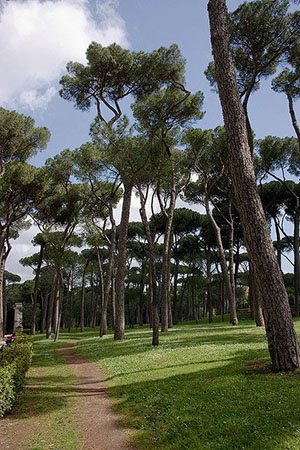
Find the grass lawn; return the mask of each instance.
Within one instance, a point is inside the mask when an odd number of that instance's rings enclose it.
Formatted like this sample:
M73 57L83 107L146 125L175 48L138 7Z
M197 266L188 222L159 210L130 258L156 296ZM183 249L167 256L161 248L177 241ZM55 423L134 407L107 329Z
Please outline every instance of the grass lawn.
M125 425L136 429L135 444L142 450L160 449L165 450L203 449L220 450L300 450L300 372L273 374L268 368L270 364L264 330L254 327L253 322L244 321L236 328L226 323L177 325L161 338L161 345L155 348L151 347L151 331L147 328L128 329L124 342L114 342L109 335L99 341L95 331L86 331L84 340L77 343L77 350L92 362L104 367L108 387L116 408L123 416ZM296 328L300 333L300 322L296 322Z
M14 430L20 425L25 429L29 436L18 449L43 450L49 449L56 450L81 450L80 441L81 432L74 424L74 416L76 408L76 404L70 393L74 384L74 378L71 372L58 355L56 350L64 343L79 338L79 333L75 335L62 334L60 342L46 341L45 336L36 335L34 338L34 349L33 364L28 373L27 382L29 385L15 407L15 411L13 415L14 421L14 428L9 431L13 434Z

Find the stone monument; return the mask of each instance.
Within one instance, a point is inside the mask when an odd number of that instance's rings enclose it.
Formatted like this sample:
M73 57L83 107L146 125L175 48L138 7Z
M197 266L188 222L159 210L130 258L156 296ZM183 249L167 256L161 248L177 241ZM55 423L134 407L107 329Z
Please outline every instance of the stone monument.
M19 331L23 331L23 307L22 303L15 303L14 308L14 332Z

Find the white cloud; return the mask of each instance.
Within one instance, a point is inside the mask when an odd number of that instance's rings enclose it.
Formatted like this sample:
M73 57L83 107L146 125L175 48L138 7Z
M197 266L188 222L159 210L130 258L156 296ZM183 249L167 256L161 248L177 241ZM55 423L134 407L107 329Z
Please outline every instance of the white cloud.
M9 107L22 107L31 109L44 108L55 94L56 84L60 76L64 72L66 64L69 60L84 62L86 49L91 41L96 41L105 46L115 42L124 46L128 45L125 24L116 9L117 5L116 1L108 0L97 2L97 6L92 14L88 0L56 0L46 1L34 0L6 1L2 0L0 14L0 59L1 63L0 78L0 104Z

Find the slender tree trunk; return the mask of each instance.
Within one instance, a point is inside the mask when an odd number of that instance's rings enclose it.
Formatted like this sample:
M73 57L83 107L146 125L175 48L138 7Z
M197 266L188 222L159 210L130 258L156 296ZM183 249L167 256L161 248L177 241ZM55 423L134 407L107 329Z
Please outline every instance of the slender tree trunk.
M63 285L62 270L59 275L58 286L58 290L57 294L58 298L58 317L57 324L55 332L55 337L54 341L57 342L59 338L60 327L61 323L62 312L62 308L64 293L64 287Z
M237 325L238 323L236 305L236 287L234 273L234 225L232 215L232 201L230 197L229 202L229 215L230 221L229 244L229 269L231 288L232 295L230 311L230 321L233 325Z
M86 276L87 268L89 264L89 258L85 263L82 275L81 294L81 320L80 324L81 332L84 332L85 322L85 290Z
M150 291L152 295L152 303L151 307L152 313L151 321L152 329L152 345L156 346L159 345L159 300L157 278L155 263L154 240L152 235L147 217L146 210L145 199L140 184L137 184L140 200L140 214L145 231L146 236L148 245L149 261L149 276L150 274L149 287L151 283Z
M209 254L207 254L207 274L206 272L207 280L207 304L208 318L208 322L211 323L213 322L213 308L211 294L211 263Z
M178 322L178 314L177 310L178 306L178 277L179 261L177 258L175 261L174 284L173 291L173 312L174 324L177 324Z
M115 315L115 327L114 340L123 340L125 332L125 324L124 293L125 295L124 287L124 283L126 267L126 258L127 242L128 226L130 211L132 188L134 187L130 184L124 184L124 191L121 220L119 230L118 253L118 260L116 282L116 292Z
M299 218L300 214L299 203L299 199L297 196L297 205L294 220L294 289L295 293L294 297L295 301L295 316L299 318L299 287L300 289L299 282L299 274L300 270L299 265Z
M219 254L222 273L225 285L226 295L228 300L230 304L230 323L235 326L238 325L238 321L236 309L236 305L234 293L233 291L232 280L228 272L225 252L221 235L221 231L220 228L216 222L211 211L207 194L205 197L205 204L206 212L209 218L215 232L218 249Z
M112 317L112 328L115 329L115 324L116 310L115 306L116 302L116 281L114 275L112 277L112 281L111 298L111 305L112 309L111 313Z
M278 264L281 270L282 249L281 251L281 239L280 230L277 222L276 217L273 217L274 224L275 228L276 235L277 249L277 256Z
M48 306L50 294L48 292L44 297L42 309L42 315L41 326L40 333L43 333L45 329L46 325L46 321Z
M293 99L291 94L287 90L286 94L288 99L290 116L291 116L292 124L296 134L298 142L299 148L300 151L300 130L299 125L298 125L296 116L293 105Z
M250 261L249 264L249 288L248 301L250 309L250 316L252 320L255 320L255 286L253 270L252 269Z
M55 265L53 275L52 286L49 300L48 305L47 313L46 328L46 337L47 339L51 338L52 322L53 314L54 302L55 302L57 286L58 278L59 267Z
M3 340L4 336L5 325L4 322L4 310L3 291L4 276L5 270L5 258L3 254L4 252L3 250L0 256L0 340Z
M248 143L246 123L243 110L240 103L233 62L230 49L227 16L226 0L209 0L208 5L211 33L211 38L216 70L218 87L229 145L227 155L235 192L235 196L250 260L254 267L260 292L262 296L269 350L274 370L290 370L300 367L300 352L297 338L294 328L287 295L283 281L282 274L276 258L261 202L257 189L253 163Z
M171 193L170 203L167 216L167 220L164 235L163 251L162 270L162 279L161 302L161 332L168 332L169 322L169 309L170 287L170 253L172 233L172 228L174 212L177 197L175 188L173 186Z
M42 244L40 247L39 259L36 271L34 286L33 300L32 304L32 308L31 329L31 334L34 335L36 331L36 310L38 294L39 282L39 280L44 253L45 244Z
M104 293L102 305L101 317L100 332L100 338L107 333L107 312L109 299L114 267L114 263L116 244L116 226L113 214L113 210L110 205L110 212L111 232L111 236L109 250L108 264L106 273L104 289Z

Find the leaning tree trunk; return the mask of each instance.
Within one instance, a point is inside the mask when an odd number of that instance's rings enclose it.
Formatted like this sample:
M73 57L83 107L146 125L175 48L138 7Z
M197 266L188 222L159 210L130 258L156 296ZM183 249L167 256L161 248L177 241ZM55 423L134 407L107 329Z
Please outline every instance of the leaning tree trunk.
M109 250L108 265L106 273L104 291L101 314L100 337L107 334L107 312L110 292L112 281L114 266L114 262L116 243L116 226L115 221L113 216L112 207L110 211L111 232L111 236Z
M211 211L208 199L206 194L205 199L205 206L206 212L209 218L213 228L215 232L218 249L220 260L221 268L225 286L226 295L230 305L230 323L235 326L238 325L238 321L236 307L236 303L232 283L230 277L228 273L227 265L225 252L222 239L220 227L217 224Z
M126 267L126 258L128 226L130 211L132 189L133 185L124 183L124 190L122 210L121 220L119 228L119 239L117 248L118 252L118 257L116 281L115 317L115 327L114 340L123 340L125 332L125 317L124 298L125 292L124 283Z
M44 253L45 244L42 244L40 247L39 259L38 264L36 271L34 286L33 298L32 307L31 329L31 335L34 335L36 331L36 313L37 301L39 284L39 280Z
M300 353L298 341L294 328L287 295L283 281L282 274L276 258L260 198L257 189L253 163L248 143L245 117L239 100L239 96L232 56L230 49L226 4L225 0L209 0L208 5L211 33L211 40L215 62L219 95L221 101L228 142L228 161L231 173L239 215L242 223L245 240L250 260L257 275L258 287L262 296L266 330L269 350L274 370L291 370L300 367Z
M299 148L300 151L300 129L297 120L293 105L293 98L290 92L287 89L286 94L288 99L290 116L292 121L293 128L294 128L297 137Z

